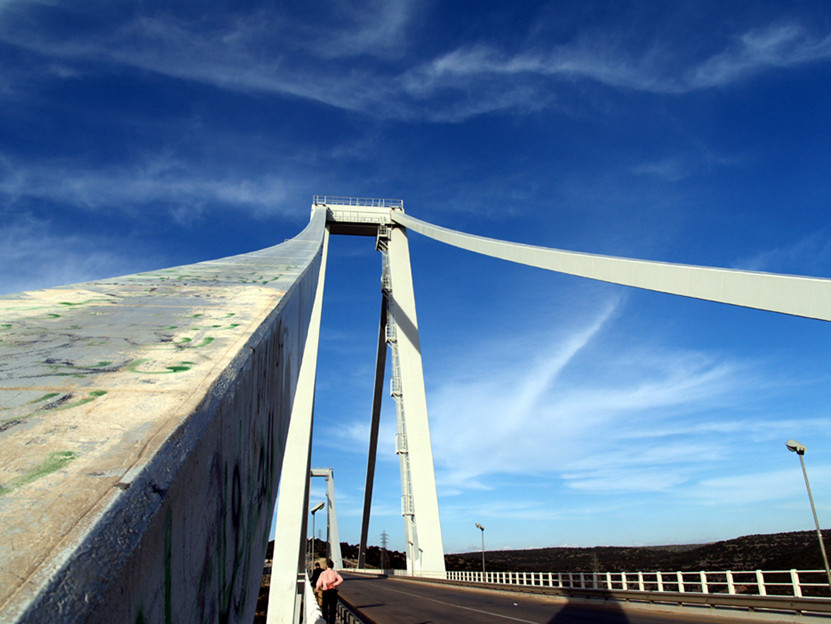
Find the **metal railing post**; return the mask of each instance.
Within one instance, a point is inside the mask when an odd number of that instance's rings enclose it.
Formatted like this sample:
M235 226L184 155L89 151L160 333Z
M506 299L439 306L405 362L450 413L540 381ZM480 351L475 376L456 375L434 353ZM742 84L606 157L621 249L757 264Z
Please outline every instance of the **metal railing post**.
M502 579L506 584L521 586L511 591L551 594L550 588L559 587L563 595L585 596L592 593L616 601L642 601L672 604L680 607L697 605L746 611L751 614L757 611L779 611L801 615L808 612L831 616L831 600L813 595L803 596L803 585L813 593L815 588L824 588L824 583L813 581L814 575L821 574L822 570L801 570L807 577L803 582L797 569L768 571L748 570L709 572L705 571L605 572L493 572L489 575L475 571L447 571L443 574L427 571L388 570L387 574L453 580L463 583L499 583ZM780 577L790 573L790 583ZM348 620L343 624L358 624L356 620ZM755 583L757 591L751 589ZM567 576L572 580L569 586Z
M757 569L749 570L709 572L703 570L696 572L675 571L635 572L578 572L476 571L420 571L388 570L386 574L415 576L473 584L501 584L537 588L590 589L613 592L629 592L633 591L662 593L699 594L716 597L720 595L744 596L749 599L754 595L764 599L794 598L804 598L803 587L824 587L824 584L811 582L811 575L822 572L818 570L801 570L809 575L807 582L800 578L800 571L795 569L767 571ZM790 574L790 581L778 580L781 575ZM831 600L826 598L828 610L831 614Z
M755 572L756 573L756 577L759 595L763 596L767 595L764 579L763 571L757 569Z
M790 572L793 590L793 595L796 597L803 597L799 576L796 569L791 569Z

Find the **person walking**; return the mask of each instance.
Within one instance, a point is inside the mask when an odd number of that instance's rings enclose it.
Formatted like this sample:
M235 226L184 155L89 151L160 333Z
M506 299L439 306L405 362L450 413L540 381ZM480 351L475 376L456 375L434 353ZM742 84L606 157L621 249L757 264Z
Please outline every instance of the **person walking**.
M323 605L322 604L322 591L317 588L317 582L319 578L323 571L320 566L320 562L314 562L314 569L311 578L311 583L315 597L319 606Z
M338 592L337 587L343 582L343 578L334 568L333 560L327 559L327 568L320 575L316 584L316 589L321 589L323 593L323 602L322 606L323 614L327 624L336 624L336 610L338 598Z

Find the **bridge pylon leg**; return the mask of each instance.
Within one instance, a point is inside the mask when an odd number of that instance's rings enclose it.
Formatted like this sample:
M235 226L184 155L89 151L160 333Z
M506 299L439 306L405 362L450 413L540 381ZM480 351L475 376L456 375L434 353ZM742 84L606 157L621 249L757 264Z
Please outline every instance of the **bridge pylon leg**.
M303 587L300 581L305 571L306 522L308 514L310 468L316 371L329 233L327 229L324 235L318 280L295 393L281 470L275 532L275 543L267 615L267 624L298 624L303 594Z
M387 249L390 286L387 295L390 316L395 327L396 341L393 354L400 370L400 383L399 394L396 398L400 407L399 436L404 436L399 445L403 444L408 466L410 488L406 487L405 463L402 458L402 497L408 504L402 504L407 532L408 569L414 572L427 571L445 571L444 553L439 514L433 458L429 428L428 416L407 233L404 227L390 227Z
M310 477L324 477L326 481L327 493L326 493L328 558L332 559L336 569L343 569L343 562L340 544L339 534L335 501L334 482L334 472L332 468L313 468L310 472Z
M364 568L366 564L366 553L374 479L380 418L383 394L387 344L386 339L386 332L388 309L386 293L382 297L376 358L376 363L368 456L361 533L359 548L358 563L358 568Z

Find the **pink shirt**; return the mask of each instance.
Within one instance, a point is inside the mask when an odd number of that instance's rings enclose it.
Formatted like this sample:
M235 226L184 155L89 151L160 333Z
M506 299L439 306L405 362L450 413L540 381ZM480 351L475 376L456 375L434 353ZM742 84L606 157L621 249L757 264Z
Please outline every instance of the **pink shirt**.
M316 589L321 589L324 591L334 589L342 583L343 583L343 579L339 573L333 569L328 568L322 572L316 584Z

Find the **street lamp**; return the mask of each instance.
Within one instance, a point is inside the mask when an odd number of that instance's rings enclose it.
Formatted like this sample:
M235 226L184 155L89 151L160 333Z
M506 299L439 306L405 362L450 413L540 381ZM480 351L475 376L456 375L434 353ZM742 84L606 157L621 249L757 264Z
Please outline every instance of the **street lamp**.
M312 515L313 525L312 535L311 550L311 556L310 569L312 568L314 563L315 549L315 513L320 510L325 506L325 502L321 502L309 511Z
M820 546L830 589L831 587L831 568L829 568L829 564L821 532L819 523L814 504L808 479L803 457L807 449L804 445L793 439L786 441L786 447L791 451L796 453L799 457L803 474L816 527Z
M483 579L483 583L485 580L485 558L484 535L484 528L481 524L477 523L474 525L481 530L482 542L482 561Z

